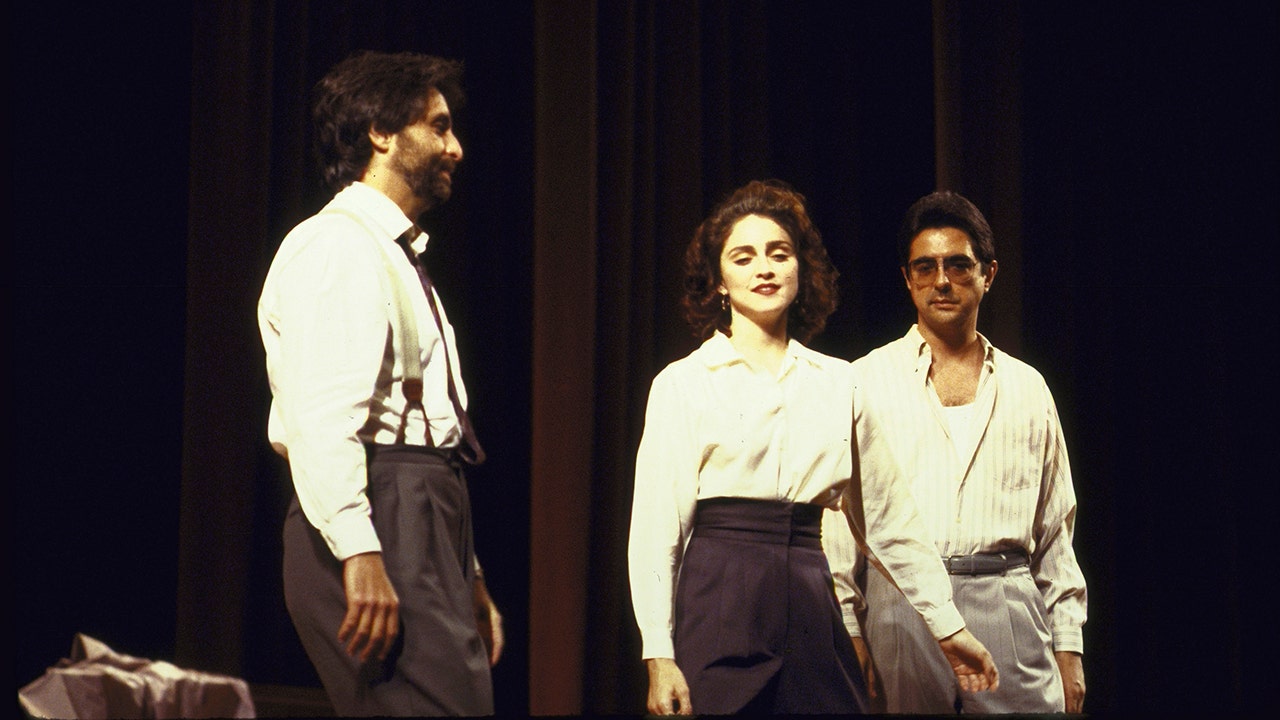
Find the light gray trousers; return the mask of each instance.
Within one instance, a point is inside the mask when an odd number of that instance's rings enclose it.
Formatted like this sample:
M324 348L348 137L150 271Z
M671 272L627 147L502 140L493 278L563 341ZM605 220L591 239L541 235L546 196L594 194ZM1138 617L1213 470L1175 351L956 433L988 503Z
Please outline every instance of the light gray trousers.
M954 601L971 633L990 650L1000 674L998 691L971 693L960 691L954 674L924 622L899 591L878 572L870 568L866 574L867 619L862 628L884 693L884 711L891 713L938 714L957 712L988 714L1062 712L1065 706L1062 684L1052 652L1052 641L1043 602L1027 567L1010 569L1003 575L951 576Z

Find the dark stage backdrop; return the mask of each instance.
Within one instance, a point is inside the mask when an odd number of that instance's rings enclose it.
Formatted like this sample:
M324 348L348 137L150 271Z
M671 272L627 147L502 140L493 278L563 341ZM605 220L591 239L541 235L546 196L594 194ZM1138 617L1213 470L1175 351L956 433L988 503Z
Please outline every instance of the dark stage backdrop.
M116 6L10 6L5 154L11 159L6 273L9 446L10 589L16 691L70 652L73 635L81 631L138 656L173 657L176 602L182 421L190 58L190 8L174 3L131 13Z
M268 263L283 233L326 201L309 152L308 89L328 66L355 48L422 50L464 59L469 102L457 119L466 153L453 201L429 218L432 270L458 329L475 416L491 460L472 474L479 549L507 623L509 649L495 676L502 713L642 713L645 682L624 571L633 460L651 376L695 345L676 315L681 249L708 206L748 178L779 176L806 194L841 275L842 305L815 346L850 359L897 336L913 318L893 258L892 231L908 203L939 185L966 192L993 219L1001 268L980 329L1045 374L1065 424L1080 504L1076 546L1091 588L1085 664L1093 715L1246 709L1259 699L1266 566L1260 547L1273 472L1263 465L1276 397L1266 364L1275 329L1276 160L1276 9L1268 2L1229 2L1198 9L1149 4L687 2L567 0L529 3L271 2L14 7L11 13L12 218L9 268L16 686L29 682L67 653L73 632L87 632L124 652L237 675L259 685L316 685L282 606L278 530L289 491L287 472L265 443L266 385L253 308Z

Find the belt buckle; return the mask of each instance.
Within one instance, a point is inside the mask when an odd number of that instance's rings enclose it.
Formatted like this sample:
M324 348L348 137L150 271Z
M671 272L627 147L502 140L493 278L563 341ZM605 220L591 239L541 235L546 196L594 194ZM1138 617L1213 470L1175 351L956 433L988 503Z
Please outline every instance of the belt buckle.
M971 556L961 555L952 555L947 558L946 566L949 574L958 575L977 575L975 559Z

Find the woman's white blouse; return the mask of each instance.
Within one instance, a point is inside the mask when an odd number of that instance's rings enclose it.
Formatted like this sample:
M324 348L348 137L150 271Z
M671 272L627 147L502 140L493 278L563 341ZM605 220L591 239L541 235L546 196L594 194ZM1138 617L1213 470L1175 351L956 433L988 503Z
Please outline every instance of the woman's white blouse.
M718 332L690 355L667 366L652 382L637 461L629 550L629 569L633 603L643 642L643 658L673 657L673 600L680 561L691 532L697 499L727 496L810 503L835 507L851 475L852 386L849 363L814 351L792 340L776 377L755 373L725 335Z

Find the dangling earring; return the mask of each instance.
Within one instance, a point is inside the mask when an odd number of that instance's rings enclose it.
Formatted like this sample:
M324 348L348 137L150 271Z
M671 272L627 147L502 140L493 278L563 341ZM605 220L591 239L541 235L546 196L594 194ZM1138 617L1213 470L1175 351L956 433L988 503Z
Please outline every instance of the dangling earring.
M721 293L722 305L722 311L729 311L730 307L729 297L727 293Z

